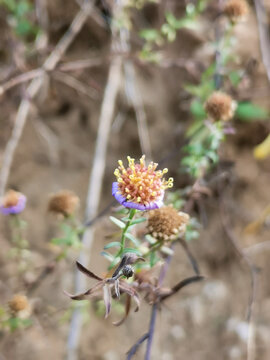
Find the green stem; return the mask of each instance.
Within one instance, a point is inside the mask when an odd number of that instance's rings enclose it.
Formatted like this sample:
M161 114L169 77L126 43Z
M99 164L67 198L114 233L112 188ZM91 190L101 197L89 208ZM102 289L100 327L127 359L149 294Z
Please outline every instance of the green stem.
M130 209L129 211L129 215L128 220L125 227L124 228L122 232L121 241L121 246L119 251L117 255L117 256L121 256L122 255L125 248L125 236L131 224L132 220L134 217L136 213L136 209Z

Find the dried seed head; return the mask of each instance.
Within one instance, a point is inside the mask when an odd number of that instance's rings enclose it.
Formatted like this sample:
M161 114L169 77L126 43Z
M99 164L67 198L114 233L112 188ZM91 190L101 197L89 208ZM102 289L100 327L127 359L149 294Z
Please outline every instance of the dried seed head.
M66 190L62 190L52 195L49 201L48 208L49 211L58 214L66 216L69 216L73 214L79 205L79 199L76 195L76 194L70 191Z
M12 313L17 315L19 313L26 310L28 311L30 307L27 299L26 296L17 294L19 295L14 295L12 299L8 302L9 308Z
M127 278L132 277L134 274L134 270L132 266L130 265L125 265L122 269L122 271L123 275Z
M210 118L216 121L222 120L223 121L227 121L231 119L234 115L234 114L236 107L236 102L228 95L222 92L216 91L209 97L205 104L205 109L207 113Z
M173 240L178 237L183 235L186 229L186 226L189 220L189 215L183 212L179 212L171 206L167 206L159 209L152 210L149 215L148 222L148 228L149 234L155 238L160 241Z
M18 214L24 210L26 203L26 197L22 193L12 190L7 191L7 192L2 199L0 206L0 211L5 215L14 214Z
M228 0L225 5L224 10L225 15L233 22L241 21L247 15L249 10L247 2L244 0Z

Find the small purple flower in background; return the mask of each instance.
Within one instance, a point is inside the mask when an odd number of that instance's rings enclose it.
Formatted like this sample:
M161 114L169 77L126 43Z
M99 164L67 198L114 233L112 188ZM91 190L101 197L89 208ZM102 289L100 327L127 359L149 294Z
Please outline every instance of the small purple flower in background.
M15 190L9 190L2 199L1 201L0 208L0 212L5 215L16 214L17 214L21 213L24 209L26 205L26 200L27 202L26 196L19 192L13 191Z
M163 205L163 201L165 189L169 188L173 186L173 178L166 180L162 178L164 174L168 172L168 169L156 170L158 164L151 162L147 167L145 163L145 156L143 155L140 160L140 163L135 164L135 160L127 156L129 166L125 168L121 160L118 161L119 165L114 173L118 181L112 184L112 194L120 204L127 208L131 208L143 211L146 210L150 210L159 208Z

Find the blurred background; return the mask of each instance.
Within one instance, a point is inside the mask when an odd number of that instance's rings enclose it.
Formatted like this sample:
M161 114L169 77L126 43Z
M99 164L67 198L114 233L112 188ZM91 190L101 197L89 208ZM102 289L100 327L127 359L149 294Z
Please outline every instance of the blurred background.
M152 160L169 169L169 176L174 177L174 192L167 202L181 199L181 190L190 188L195 180L181 169L183 147L187 142L186 132L202 108L194 107L194 97L186 86L200 84L201 76L222 51L222 39L225 20L221 12L226 1L184 1L170 0L150 1L0 0L0 91L1 95L0 172L1 196L7 188L19 191L27 197L27 205L20 217L24 222L20 225L27 244L18 254L12 240L12 225L9 216L1 215L0 290L0 360L66 359L68 354L67 342L74 305L62 290L74 292L75 263L81 249L72 246L60 260L59 246L50 240L62 237L63 228L59 227L59 219L48 211L49 195L63 189L73 191L81 201L77 217L82 222L102 213L91 227L94 232L92 246L86 250L90 269L99 275L105 272L109 262L99 254L116 229L108 218L117 206L110 193L118 158L125 160L128 154L137 159L144 153ZM245 104L236 114L225 140L219 148L219 162L205 175L203 185L206 189L191 192L190 214L197 222L194 239L187 242L206 280L186 288L164 303L158 313L152 356L156 360L192 359L197 360L232 359L265 360L270 358L270 285L268 279L270 249L269 234L270 195L269 190L269 144L264 144L263 156L253 151L269 135L270 94L269 80L270 68L269 18L270 2L257 0L249 3L245 19L234 24L229 48L233 56L227 71L244 74L233 89L225 85L226 90L238 103ZM79 340L78 359L109 360L125 359L126 351L148 330L151 307L144 301L138 313L132 312L124 324L117 328L111 323L122 315L124 306L115 305L109 318L104 320L104 310L99 302L85 302L82 306L84 326ZM168 287L194 273L183 248L176 243L175 252L165 283ZM9 302L17 294L23 294L29 303L29 321L20 326L9 322ZM158 30L167 22L166 14L172 14L177 19L185 18L199 3L203 6L192 18L192 23L178 25L160 41ZM89 179L100 189L100 199L89 197ZM141 345L134 359L144 359L145 345ZM96 149L97 140L106 153L104 159ZM104 176L100 176L99 167L104 167ZM97 172L92 169L96 160Z

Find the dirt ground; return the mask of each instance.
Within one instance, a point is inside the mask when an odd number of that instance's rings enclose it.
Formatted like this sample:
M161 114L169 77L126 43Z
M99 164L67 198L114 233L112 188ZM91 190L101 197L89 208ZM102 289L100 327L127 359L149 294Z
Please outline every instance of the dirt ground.
M152 358L156 360L176 360L180 359L199 360L247 360L247 342L252 331L254 343L248 344L254 351L254 356L248 360L266 360L270 358L270 285L268 279L270 268L269 228L267 224L255 235L247 235L243 232L247 224L256 219L270 203L269 182L270 163L268 159L259 162L253 158L253 148L265 138L269 131L269 122L245 123L235 120L236 134L231 136L222 147L220 168L225 174L222 181L213 182L213 195L202 200L200 209L195 208L192 215L197 216L203 224L199 239L190 242L189 246L206 278L202 283L191 285L163 304L158 316ZM50 80L47 87L35 102L18 147L7 186L25 193L29 201L22 217L29 223L26 232L32 253L32 269L21 278L17 276L16 264L7 256L11 245L7 218L0 217L0 240L2 250L0 254L0 302L3 307L14 293L25 292L25 284L33 280L54 256L54 250L48 243L57 233L57 221L47 213L48 195L60 189L72 189L81 199L80 216L83 220L90 169L92 164L103 90L106 84L108 65L105 57L109 50L110 37L106 29L100 29L93 19L89 20L63 60L85 59L98 56L102 61L102 65L75 73L76 77L87 84L97 84L98 99L91 99L54 80ZM175 190L186 185L188 179L179 172L181 153L177 151L183 142L184 131L191 119L187 109L189 101L183 90L183 84L194 81L193 75L184 67L172 66L165 68L138 64L136 68L140 90L146 111L154 162L162 161L175 179ZM70 302L62 290L73 291L75 261L78 255L74 250L67 259L59 263L40 285L31 294L34 324L29 329L11 334L0 333L0 360L64 359L69 326L68 317ZM97 314L93 305L89 304L80 347L80 360L119 360L140 336L147 331L151 308L144 302L139 312L132 313L122 326L114 327L111 322L120 316L116 311L106 320ZM100 211L111 202L111 184L114 178L113 172L119 158L131 155L138 158L141 154L135 114L121 95L119 99L109 143ZM250 80L250 85L242 95L270 109L270 90L260 55L258 32L254 14L250 13L247 24L240 24L236 29L238 44L236 50L243 64L254 58L258 64ZM208 56L205 41L213 36L211 25L204 19L201 25L206 30L203 35L185 30L179 32L175 43L167 48L168 57L207 60ZM78 7L75 2L49 0L50 42L53 46L66 29ZM1 100L0 162L13 125L16 112L24 86L9 91ZM90 266L98 275L105 271L107 263L99 254L114 229L106 215L97 222ZM194 274L184 251L179 244L166 281L167 286ZM246 262L234 248L231 236L256 267L256 287L251 323L247 323L247 312L251 290L251 275ZM143 359L145 348L144 344L133 359ZM149 9L144 12L144 21L149 21ZM118 126L119 114L123 116L124 122ZM254 246L264 242L268 245L262 247Z

